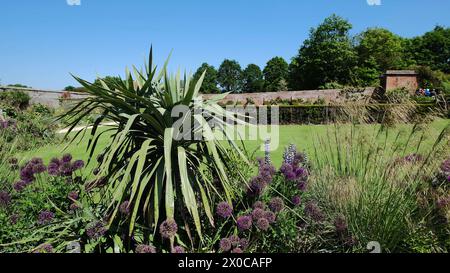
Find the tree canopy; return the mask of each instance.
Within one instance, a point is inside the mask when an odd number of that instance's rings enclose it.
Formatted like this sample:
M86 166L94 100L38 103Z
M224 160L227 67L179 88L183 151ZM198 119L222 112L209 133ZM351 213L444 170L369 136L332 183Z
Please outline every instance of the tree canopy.
M265 82L265 87L266 91L287 91L287 80L289 76L289 66L287 62L281 57L275 57L268 61L266 66L263 71Z
M237 61L233 60L225 59L220 66L218 72L218 82L222 88L224 92L234 92L238 93L242 91L242 70L240 65Z
M264 81L263 74L259 66L255 64L249 64L244 70L242 74L243 82L243 92L251 93L252 92L260 92L264 90Z
M218 78L218 73L214 66L210 65L207 63L203 63L198 69L193 76L195 81L199 81L198 80L205 71L206 71L205 77L204 78L203 83L200 89L200 92L204 94L216 93L220 93L220 91L218 87L218 83L217 76Z

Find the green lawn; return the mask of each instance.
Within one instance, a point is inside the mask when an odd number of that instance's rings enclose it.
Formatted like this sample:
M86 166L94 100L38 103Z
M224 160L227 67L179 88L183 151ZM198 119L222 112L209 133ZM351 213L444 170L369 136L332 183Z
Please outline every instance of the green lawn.
M278 148L271 153L275 165L280 166L282 159L282 155L285 147L292 143L296 145L299 150L304 151L311 155L313 154L315 140L319 138L326 138L330 136L335 129L335 125L287 125L285 126L279 126L279 134L280 136ZM67 144L48 145L32 151L19 155L24 161L36 156L41 157L47 162L54 157L59 157L65 153L71 153L75 159L80 159L87 160L88 154L86 151L87 143L87 137L81 141L76 141L71 145L66 148ZM445 126L450 125L450 120L439 119L435 121L426 129L427 134L422 148L425 149L431 146L436 138ZM245 141L245 146L250 153L255 152L256 156L264 156L264 151L260 149L265 140L257 141ZM411 129L413 125L400 125L389 131L390 140L394 138L399 130L403 130L406 132ZM361 130L376 132L380 125L363 125ZM99 150L107 145L110 141L108 137L104 137L99 140L98 144ZM339 129L344 130L348 130L351 125L339 125ZM405 132L404 140L407 134ZM87 168L93 168L92 165Z

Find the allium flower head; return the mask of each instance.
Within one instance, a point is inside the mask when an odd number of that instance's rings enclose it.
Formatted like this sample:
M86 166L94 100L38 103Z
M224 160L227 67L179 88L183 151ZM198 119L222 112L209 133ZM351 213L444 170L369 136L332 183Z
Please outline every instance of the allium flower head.
M232 245L229 239L227 238L223 238L223 240L222 238L219 244L220 248L220 249L222 252L226 252L230 250L232 246Z
M292 201L291 199L292 203L296 206L299 206L301 203L301 197L297 195L297 196L292 197Z
M229 238L230 241L233 247L237 247L238 246L240 242L240 238L236 235L231 235Z
M43 254L48 253L53 253L53 249L52 245L48 244L44 244L40 246L33 251L33 253Z
M68 154L64 154L62 158L62 162L65 163L70 163L72 159L72 155Z
M249 246L249 242L247 238L241 238L239 244L241 249L245 250Z
M334 221L334 225L336 230L338 233L342 233L346 232L348 228L346 219L343 215L338 215L335 219Z
M38 224L40 225L44 225L50 223L54 218L54 213L50 211L44 210L45 211L41 211L38 217Z
M69 162L63 162L59 167L59 173L63 176L71 176L73 172L73 168L71 163Z
M253 210L251 216L253 221L257 221L258 219L266 217L265 216L265 211L262 209L258 208Z
M266 231L270 226L270 225L269 221L265 218L261 218L257 220L256 224L257 228L263 231Z
M152 254L156 253L156 251L155 247L149 245L141 244L137 246L135 252L141 254L147 254L152 253Z
M120 205L119 210L123 215L129 215L130 213L130 203L127 199L127 201L125 201Z
M178 227L176 223L173 219L166 219L160 226L160 233L162 237L168 239L173 238L176 234L178 230Z
M77 160L73 163L72 168L73 166L73 170L78 170L82 169L85 165L85 164L83 160Z
M58 176L59 174L59 164L55 163L54 164L53 162L48 165L48 174L52 176Z
M69 193L68 196L69 199L75 201L73 200L78 200L79 196L79 195L78 191L73 191Z
M231 253L236 254L244 253L242 252L244 251L240 248L236 248L232 250Z
M183 247L179 246L175 246L172 250L171 252L175 254L181 254L185 253L185 249Z
M250 229L252 225L252 217L247 215L245 215L237 218L237 225L239 230L244 231Z
M275 197L271 199L269 203L269 208L274 212L278 212L282 211L284 207L284 203L282 199L279 197Z
M253 207L252 205L253 209L257 209L257 208L265 210L263 209L265 209L265 205L264 203L260 201L256 201L253 205Z
M8 206L11 202L11 197L9 193L5 191L0 191L0 207L4 207Z
M222 202L218 204L216 210L217 215L223 218L227 218L231 217L233 210L230 204L226 202Z
M20 181L16 182L13 186L14 190L18 192L22 192L27 186L29 184L23 181Z
M298 183L297 186L298 190L301 190L299 191L305 192L307 188L307 183L304 181L302 181Z
M104 225L101 221L100 221L93 223L89 224L87 228L86 227L86 232L87 236L91 239L96 240L102 237L106 232L107 231Z
M276 217L275 213L274 213L271 211L266 211L264 217L265 218L270 222L268 223L272 223L271 224L276 222Z
M34 174L39 174L44 172L47 171L47 167L43 164L34 164L36 165L32 165L32 170Z
M317 204L317 203L313 201L309 201L305 206L305 214L312 218L315 221L319 222L323 221L324 217L322 210L320 208Z
M27 165L23 167L20 171L20 177L21 181L23 181L27 183L30 183L34 181L35 179L33 170L32 165L28 164Z

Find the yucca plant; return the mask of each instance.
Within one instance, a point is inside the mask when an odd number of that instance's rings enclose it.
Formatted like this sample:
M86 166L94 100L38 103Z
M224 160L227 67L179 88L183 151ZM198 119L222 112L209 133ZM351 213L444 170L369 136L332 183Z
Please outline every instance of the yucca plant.
M211 198L220 199L230 202L244 181L230 181L227 174L231 170L229 150L226 146L232 147L231 151L245 158L244 153L227 132L229 124L224 119L235 120L235 115L225 110L216 103L227 94L222 94L212 99L203 101L199 92L205 72L196 83L189 74L181 78L179 72L173 76L167 75L167 61L159 73L153 64L152 49L144 71L133 68L133 75L127 70L125 80L117 79L107 83L100 80L102 86L93 84L74 76L90 96L78 103L60 118L70 119L70 134L80 121L91 113L100 109L102 114L97 117L91 126L77 133L72 139L85 134L89 135L88 149L90 158L94 156L98 139L103 136L110 136L110 145L102 152L99 177L106 178L108 182L102 198L102 202L107 202L106 209L110 224L118 218L120 205L127 201L130 210L129 233L131 235L137 223L144 224L155 232L159 222L166 219L182 218L186 226L192 219L200 239L202 224L199 211L203 209L211 225L214 225ZM110 125L105 129L100 127L106 119ZM186 217L184 211L188 212L191 217ZM176 118L172 113L175 108ZM218 139L226 139L225 143Z

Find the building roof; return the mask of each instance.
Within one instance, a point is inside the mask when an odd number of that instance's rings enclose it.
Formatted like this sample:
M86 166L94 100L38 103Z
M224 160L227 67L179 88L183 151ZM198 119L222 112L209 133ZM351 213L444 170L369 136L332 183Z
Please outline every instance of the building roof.
M385 74L386 75L402 75L411 76L415 76L418 74L413 70L387 70Z

